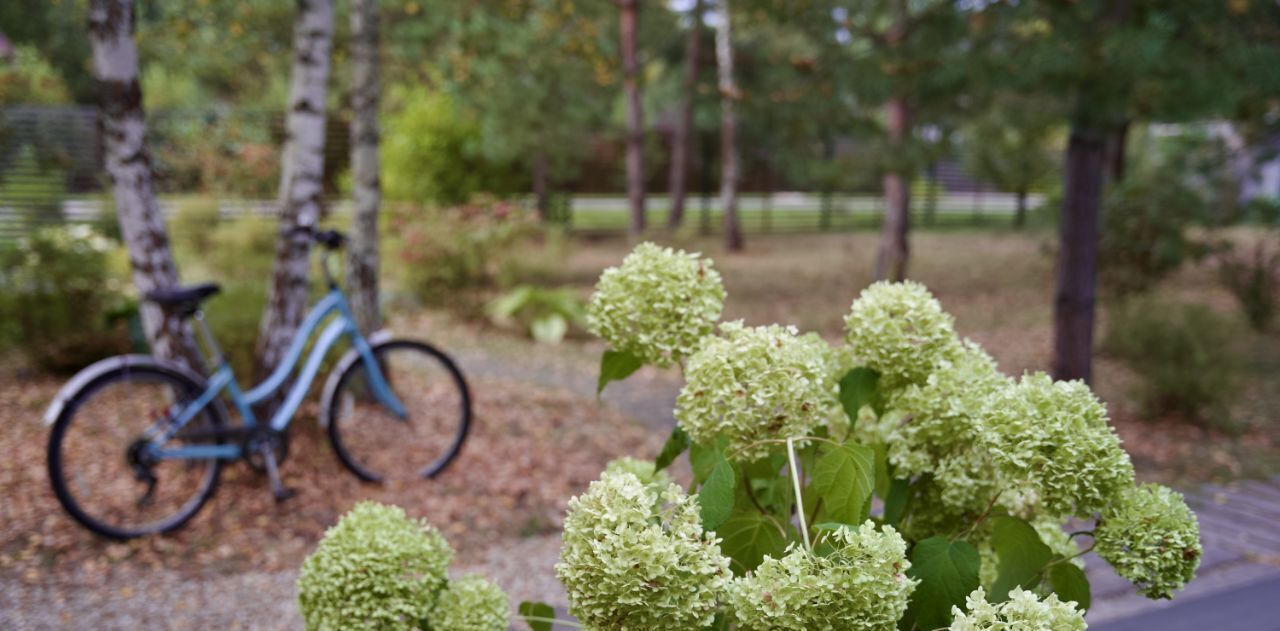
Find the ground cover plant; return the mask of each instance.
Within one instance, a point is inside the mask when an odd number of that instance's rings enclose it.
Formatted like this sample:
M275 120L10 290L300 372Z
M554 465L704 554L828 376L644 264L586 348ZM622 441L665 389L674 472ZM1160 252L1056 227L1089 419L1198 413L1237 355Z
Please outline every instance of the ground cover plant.
M611 467L568 507L558 574L568 592L571 614L591 629L810 629L1081 628L1091 595L1080 557L1092 549L1149 598L1169 598L1193 577L1201 555L1197 520L1178 493L1157 485L1135 486L1133 468L1100 402L1083 382L1057 382L1038 372L1011 379L979 346L956 335L952 319L922 284L875 283L852 302L843 343L835 347L791 327L719 323L724 291L709 259L645 244L603 275L588 309L588 326L611 346L601 361L600 387L626 377L645 364L680 367L685 383L674 410L678 425L651 467L633 460ZM694 482L687 491L669 481L662 471L687 452ZM1089 524L1067 535L1066 522Z

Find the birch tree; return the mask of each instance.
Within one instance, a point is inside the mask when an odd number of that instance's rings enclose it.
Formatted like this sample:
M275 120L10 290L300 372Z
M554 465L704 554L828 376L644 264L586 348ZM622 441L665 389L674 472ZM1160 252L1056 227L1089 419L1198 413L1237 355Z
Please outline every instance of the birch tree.
M697 86L701 48L703 8L703 0L696 0L690 12L690 24L685 51L685 75L679 113L672 137L671 161L669 178L670 188L670 213L668 217L668 228L672 230L678 229L683 220L687 189L687 174L690 152L690 138L693 125L693 115Z
M379 287L378 215L381 200L379 143L380 135L379 118L380 88L378 4L376 0L354 0L350 17L352 37L352 95L351 152L353 191L353 212L347 272L347 287L354 315L361 330L367 334L380 328Z
M128 250L134 283L140 293L178 284L178 276L162 215L152 188L150 155L145 142L145 122L137 50L134 39L135 19L133 0L92 0L89 7L89 26L94 73L97 85L106 172L112 184L114 201L123 238ZM183 364L197 371L204 369L189 328L178 318L144 301L140 308L144 329L154 355Z
M638 0L619 0L619 38L622 60L623 85L626 104L627 129L625 154L627 187L630 210L629 236L632 241L638 241L646 227L645 199L646 195L643 154L644 128L639 77L640 65L638 57Z
M719 0L720 14L716 26L716 52L718 71L718 84L721 102L721 150L722 154L721 191L721 202L723 207L727 250L740 251L745 246L737 206L737 193L739 174L739 155L736 139L736 130L735 104L739 97L734 77L730 0Z
M300 226L315 226L322 214L322 179L324 163L326 89L329 73L333 23L333 0L298 0L294 23L292 63L288 108L286 115L286 137L279 199L280 209L279 231L273 275L268 291L267 307L260 326L256 355L260 374L265 374L277 365L297 331L307 306L310 239L295 229Z

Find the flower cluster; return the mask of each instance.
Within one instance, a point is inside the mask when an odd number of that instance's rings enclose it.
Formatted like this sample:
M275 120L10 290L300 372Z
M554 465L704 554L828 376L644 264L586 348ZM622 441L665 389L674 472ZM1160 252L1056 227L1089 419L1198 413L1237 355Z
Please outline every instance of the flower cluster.
M1119 439L1109 424L1105 407L1083 382L1055 382L1045 374L1026 375L1016 386L997 392L989 403L987 422L987 439L991 453L1006 479L1026 486L1021 493L1026 503L1047 514L1089 516L1103 509L1112 496L1133 484L1134 472L1128 454L1121 448Z
M1099 555L1116 569L1117 573L1139 587L1139 592L1151 598L1171 598L1174 591L1180 589L1193 578L1202 554L1197 519L1180 494L1160 485L1146 484L1127 489L1118 495L1103 516L1095 534L1095 549Z
M300 607L307 629L412 629L431 612L437 592L445 585L447 568L454 552L437 530L423 521L410 519L401 508L362 501L326 532L316 549L304 562L298 581Z
M442 631L506 631L510 624L510 606L508 597L501 589L480 576L467 576L460 579L451 581L438 598L437 603L430 616L430 628Z
M571 500L563 531L563 545L556 573L568 592L571 614L592 629L698 629L713 622L719 597L731 580L728 558L722 555L714 534L704 532L700 524L699 504L673 484L659 492L629 472L617 471L604 473L584 494Z
M699 444L710 444L720 437L727 437L729 450L747 461L768 454L769 445L749 446L760 440L803 436L825 420L835 388L827 363L828 348L824 342L813 336L797 336L796 328L779 326L745 327L740 321L722 324L720 337L708 338L690 359L686 368L686 385L678 396L675 416L681 427Z
M736 579L729 591L728 600L741 628L756 630L894 630L907 607L909 598L917 583L904 574L911 564L905 559L906 543L892 527L886 526L880 531L869 520L857 529L843 528L834 532L829 541L835 548L828 556L819 556L795 546L781 559L766 558L754 573Z
M953 319L923 285L908 281L899 283L877 282L866 288L853 303L845 321L848 343L865 365L879 372L884 380L892 384L921 382L956 349L958 342L954 329Z
M609 473L627 472L635 476L643 483L655 489L660 493L672 483L670 476L664 471L657 471L654 461L625 456L610 461L606 466L604 472Z
M1008 600L997 605L989 603L982 587L971 593L966 600L968 614L956 607L952 608L953 622L949 631L1002 631L1015 629L1025 631L1082 631L1087 628L1084 618L1084 610L1077 609L1076 602L1061 602L1054 593L1041 600L1033 593L1016 586L1010 593Z
M709 259L644 242L623 260L622 266L606 269L600 278L587 309L587 321L590 331L607 341L614 350L630 353L647 363L668 367L693 353L700 339L711 333L722 311L725 294L719 275Z

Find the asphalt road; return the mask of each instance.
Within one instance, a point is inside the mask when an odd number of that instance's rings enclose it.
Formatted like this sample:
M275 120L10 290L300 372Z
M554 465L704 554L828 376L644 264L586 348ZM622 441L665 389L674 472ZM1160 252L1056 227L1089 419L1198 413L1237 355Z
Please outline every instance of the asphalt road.
M1091 631L1280 631L1280 573L1271 578L1238 588L1175 603L1169 606L1145 612L1126 618L1090 626Z

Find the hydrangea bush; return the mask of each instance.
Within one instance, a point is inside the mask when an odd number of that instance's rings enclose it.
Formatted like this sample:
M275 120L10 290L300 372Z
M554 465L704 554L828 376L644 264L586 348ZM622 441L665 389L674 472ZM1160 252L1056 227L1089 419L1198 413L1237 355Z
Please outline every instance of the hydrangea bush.
M361 501L328 530L322 540L304 562L298 580L299 604L307 630L372 629L429 629L433 631L505 631L510 621L506 594L477 576L450 582L446 573L454 552L442 535L425 521L410 519L402 508Z
M653 465L633 459L614 464L568 507L561 560L556 569L569 595L570 610L588 629L1083 629L1091 595L1081 556L1092 548L1149 598L1167 598L1193 578L1201 553L1196 518L1176 491L1153 485L1135 486L1133 468L1108 420L1105 406L1081 382L1057 382L1042 373L1008 378L979 346L956 335L952 319L922 284L874 283L852 302L843 344L835 347L789 327L716 324L725 294L709 261L645 243L601 279L591 303L593 328L611 347L602 361L601 388L647 363L661 368L680 367L686 382L675 412L678 423ZM694 476L687 494L668 482L661 471L686 452ZM1075 518L1071 536L1063 528Z

